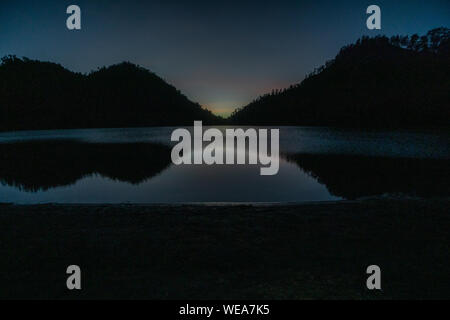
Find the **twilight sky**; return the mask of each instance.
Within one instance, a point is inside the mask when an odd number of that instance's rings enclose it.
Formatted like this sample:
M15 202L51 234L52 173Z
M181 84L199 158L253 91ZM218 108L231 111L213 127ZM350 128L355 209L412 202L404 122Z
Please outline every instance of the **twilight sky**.
M423 34L430 29L441 26L449 27L450 17L450 0L407 0L385 1L381 0L359 1L353 0L331 1L312 0L308 1L194 1L167 0L163 1L65 0L46 1L0 0L0 56L8 54L56 62L73 71L88 72L98 67L128 60L151 70L179 89L189 97L218 114L227 115L235 108L246 104L258 96L276 88L282 88L301 81L307 73L335 56L341 47L354 41L362 35L375 35L379 32L366 29L366 9L371 3L381 6L382 24L381 34ZM66 7L72 4L80 5L82 18L82 31L69 31L66 27Z

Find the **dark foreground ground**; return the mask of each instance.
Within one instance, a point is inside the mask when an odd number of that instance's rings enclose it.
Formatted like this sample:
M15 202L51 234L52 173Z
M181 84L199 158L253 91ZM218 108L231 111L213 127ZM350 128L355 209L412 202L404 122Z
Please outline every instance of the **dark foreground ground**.
M34 206L0 205L0 298L140 298L163 299L260 299L294 299L339 298L372 299L411 298L450 298L450 200L372 200L368 201L276 206L152 206L118 205L38 205ZM70 291L66 289L66 267L72 264L80 265L82 272L82 291ZM374 292L366 289L366 267L372 264L380 265L382 273L382 290Z

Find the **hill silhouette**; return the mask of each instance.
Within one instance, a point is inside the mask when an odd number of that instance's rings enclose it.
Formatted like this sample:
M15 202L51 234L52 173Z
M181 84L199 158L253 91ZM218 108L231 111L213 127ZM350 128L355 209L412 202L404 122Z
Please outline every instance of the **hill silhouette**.
M55 63L35 61L25 58L21 59L14 56L5 56L0 66L0 130L76 128L109 127L127 127L177 125L192 125L194 120L203 120L205 124L215 124L221 119L192 101L152 72L131 63L125 62L95 71L88 74L74 73Z
M354 44L342 48L335 58L313 72L300 83L283 90L275 90L261 97L244 107L236 110L230 117L230 123L244 125L307 125L369 127L447 126L450 122L450 28L438 28L430 31L424 36L394 36L390 38L379 36L373 38L363 37Z
M192 125L194 120L202 120L206 125L223 124L248 125L304 125L370 127L447 126L450 121L450 110L448 106L450 99L450 28L435 28L423 36L363 37L354 44L343 47L335 58L310 74L300 83L283 90L275 90L236 110L226 121L191 101L178 90L150 71L128 62L102 68L88 74L74 73L57 64L9 56L4 57L0 66L0 130L118 127L131 127L181 125Z

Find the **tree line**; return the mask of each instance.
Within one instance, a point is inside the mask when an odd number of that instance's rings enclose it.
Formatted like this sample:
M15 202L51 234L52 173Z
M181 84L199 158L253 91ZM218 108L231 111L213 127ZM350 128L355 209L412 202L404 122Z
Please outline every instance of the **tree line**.
M194 120L203 120L205 124L217 124L221 119L202 107L197 103L191 101L177 89L146 69L128 62L101 68L88 74L84 74L72 72L55 63L37 61L10 55L3 58L0 67L0 130L41 129L110 127L127 127L177 125L192 125Z
M309 73L302 82L281 90L275 90L259 97L246 106L236 109L229 118L230 123L253 125L309 125L352 126L361 127L448 126L450 118L448 105L450 98L450 29L441 27L431 30L425 36L391 36L362 37L354 43L343 47L335 58Z

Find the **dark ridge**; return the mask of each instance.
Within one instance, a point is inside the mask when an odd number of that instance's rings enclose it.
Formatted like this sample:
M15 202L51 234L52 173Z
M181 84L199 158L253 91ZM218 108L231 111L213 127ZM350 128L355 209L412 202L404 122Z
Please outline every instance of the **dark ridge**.
M246 106L235 111L230 117L230 123L242 125L308 125L364 127L384 127L447 126L450 122L450 28L438 28L430 31L424 36L414 35L410 37L395 36L390 38L380 36L373 38L363 37L354 44L343 47L335 58L306 77L304 81L287 89L270 93L260 97Z
M178 90L151 72L139 66L126 62L97 70L87 75L72 72L55 63L35 61L25 58L21 59L14 56L5 56L0 66L0 130L18 130L107 127L127 127L181 125L192 125L194 120L202 120L206 124L217 124L221 119L199 105L191 101Z

